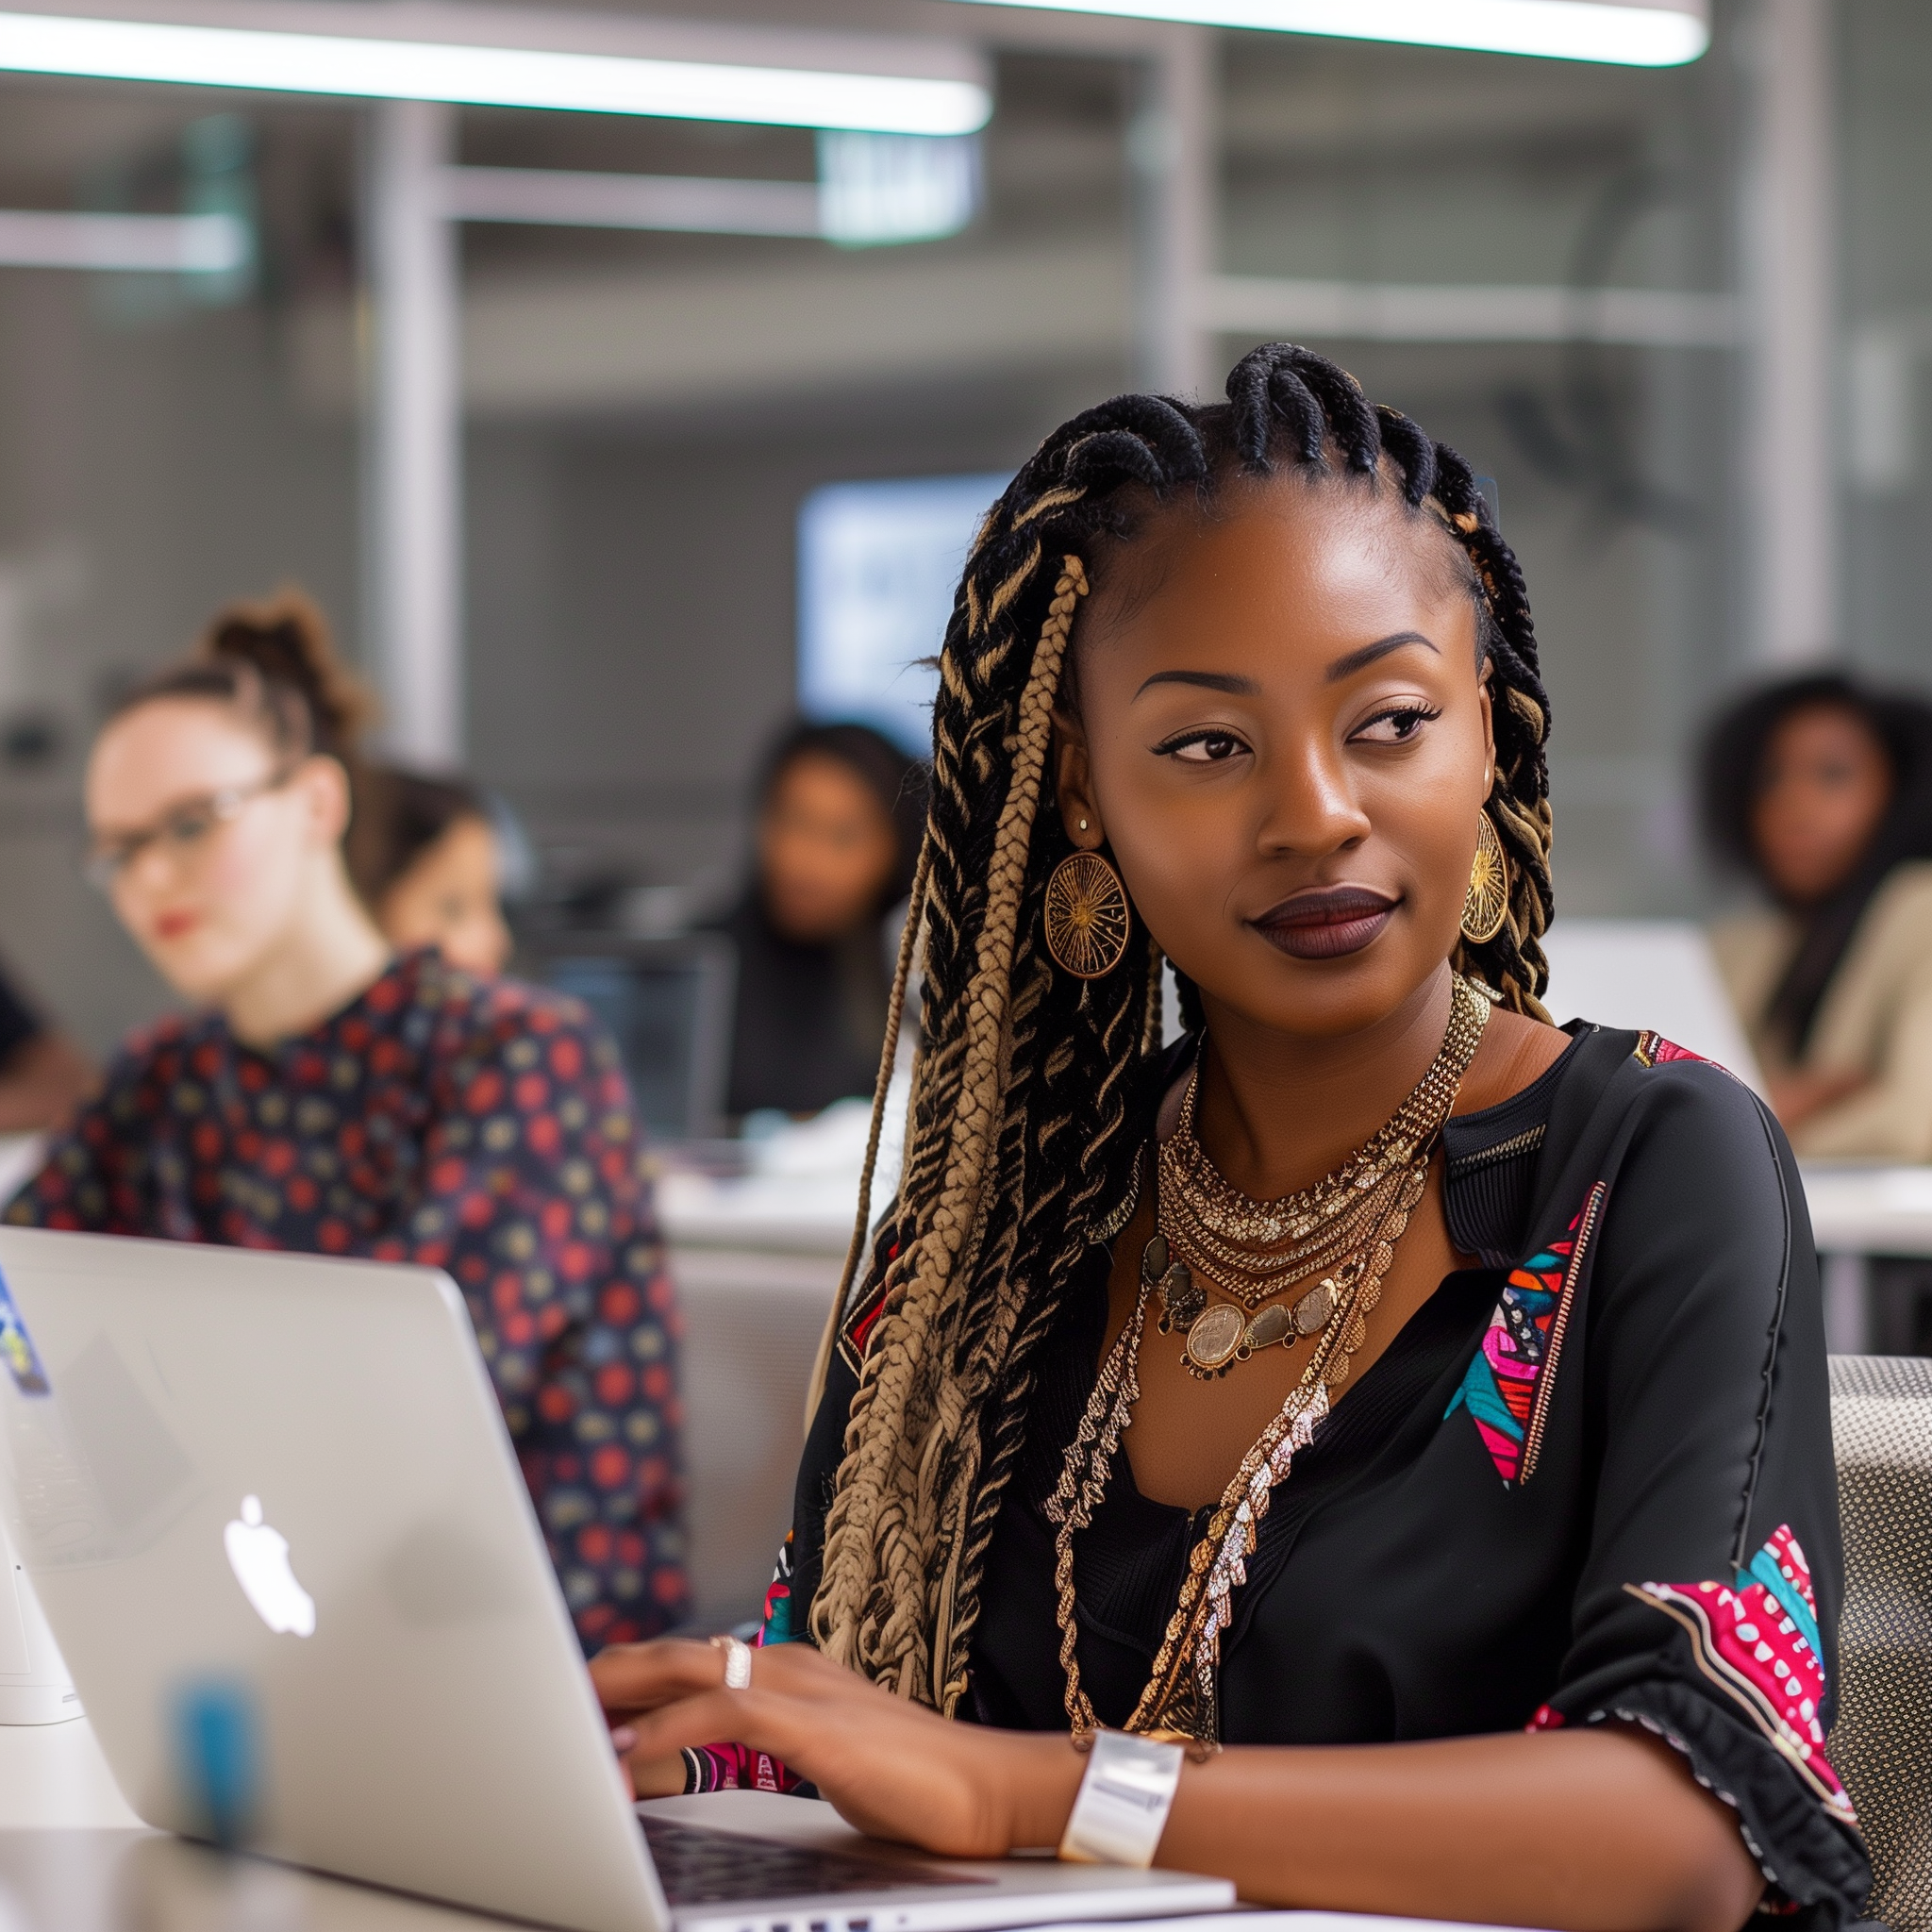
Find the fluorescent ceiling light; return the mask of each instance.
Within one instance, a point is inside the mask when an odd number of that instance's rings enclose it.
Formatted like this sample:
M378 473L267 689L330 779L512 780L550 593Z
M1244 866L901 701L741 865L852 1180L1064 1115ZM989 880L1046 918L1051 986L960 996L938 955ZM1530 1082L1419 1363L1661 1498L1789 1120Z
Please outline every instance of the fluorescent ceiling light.
M979 142L971 139L939 141L828 130L820 132L817 139L822 231L827 240L848 246L882 245L942 238L962 231L978 209L981 175Z
M583 173L555 170L459 167L441 170L438 198L442 211L454 219L477 222L814 239L821 235L820 189L816 182Z
M0 211L0 266L128 272L166 272L225 275L244 267L251 257L251 239L247 224L233 215L218 213L184 216L39 211Z
M456 166L440 170L436 202L445 216L467 221L827 240L850 247L938 240L960 231L976 213L979 189L977 144L973 139L939 140L844 131L821 131L819 181L673 176Z
M29 73L343 96L403 99L923 135L960 135L981 128L992 111L988 87L970 79L658 58L443 41L47 13L0 12L0 70Z
M1672 290L1512 285L1377 284L1291 278L1219 275L1207 278L1200 292L1196 319L1217 331L1254 338L1322 339L1417 342L1591 341L1649 347L1729 348L1740 341L1737 306L1729 295Z
M1710 37L1702 0L1678 6L1630 4L1630 0L982 0L982 4L1015 5L1073 12L1417 44L1636 66L1671 66L1695 59L1706 51Z

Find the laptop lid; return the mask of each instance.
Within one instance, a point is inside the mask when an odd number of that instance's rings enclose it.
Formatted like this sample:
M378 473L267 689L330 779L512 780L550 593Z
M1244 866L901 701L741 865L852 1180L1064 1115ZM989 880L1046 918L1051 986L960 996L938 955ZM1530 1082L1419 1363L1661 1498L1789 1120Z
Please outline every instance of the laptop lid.
M435 1270L0 1227L0 1432L5 1443L0 1508L56 1632L105 1754L130 1805L148 1824L197 1837L213 1834L222 1806L271 1857L585 1932L662 1932L669 1920L458 1292Z

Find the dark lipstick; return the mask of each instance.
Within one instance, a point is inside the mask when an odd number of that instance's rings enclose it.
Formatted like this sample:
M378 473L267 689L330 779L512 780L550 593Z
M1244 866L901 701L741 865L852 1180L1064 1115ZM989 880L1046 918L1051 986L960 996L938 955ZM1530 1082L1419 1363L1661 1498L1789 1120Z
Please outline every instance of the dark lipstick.
M1292 958L1327 960L1356 953L1370 944L1390 922L1400 901L1361 886L1314 888L1292 895L1249 923L1269 942Z

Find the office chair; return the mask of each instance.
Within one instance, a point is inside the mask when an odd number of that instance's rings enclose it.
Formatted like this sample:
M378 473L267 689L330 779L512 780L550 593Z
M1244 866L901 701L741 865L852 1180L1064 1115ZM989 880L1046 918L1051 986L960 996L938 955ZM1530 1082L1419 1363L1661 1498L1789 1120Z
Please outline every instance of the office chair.
M1846 1596L1840 1626L1840 1695L1827 1753L1857 1811L1875 1875L1867 1913L1900 1932L1932 1932L1932 1361L1909 1357L1839 1356L1829 1360L1833 1428L1847 1573Z

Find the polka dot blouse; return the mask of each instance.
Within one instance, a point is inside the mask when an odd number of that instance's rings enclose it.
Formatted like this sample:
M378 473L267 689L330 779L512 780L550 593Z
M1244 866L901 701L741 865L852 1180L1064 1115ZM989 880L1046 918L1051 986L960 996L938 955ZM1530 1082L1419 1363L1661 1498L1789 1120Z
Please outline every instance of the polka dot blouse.
M612 1041L575 1001L516 981L479 982L422 951L400 959L349 1007L313 1031L261 1053L241 1043L219 1014L169 1019L131 1039L110 1066L104 1089L7 1210L15 1224L411 1262L445 1268L461 1288L585 1649L654 1634L677 1621L689 1599L680 1516L676 1346L680 1319L654 1223L627 1087Z

